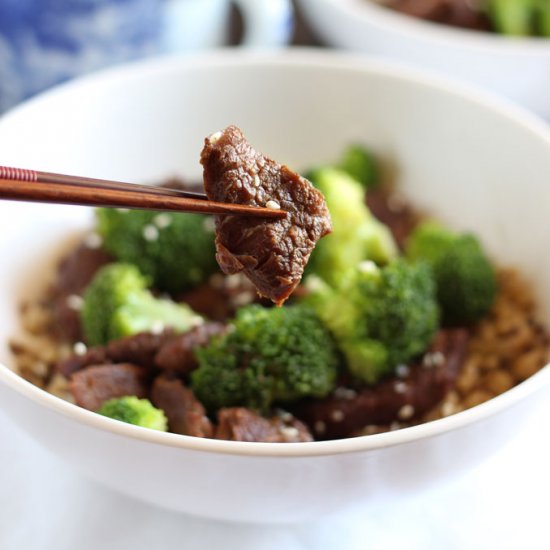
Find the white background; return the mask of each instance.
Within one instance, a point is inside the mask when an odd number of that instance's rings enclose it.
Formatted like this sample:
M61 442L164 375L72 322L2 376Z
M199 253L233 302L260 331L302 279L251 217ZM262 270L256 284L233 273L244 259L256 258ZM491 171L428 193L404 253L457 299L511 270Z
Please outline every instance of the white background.
M276 527L229 524L193 518L158 509L115 493L87 479L38 446L5 417L0 414L0 550L170 550L174 549L273 550L353 550L357 549L408 550L529 550L550 549L550 402L523 432L517 434L511 444L465 477L432 491L374 510L356 509L337 516L302 525Z

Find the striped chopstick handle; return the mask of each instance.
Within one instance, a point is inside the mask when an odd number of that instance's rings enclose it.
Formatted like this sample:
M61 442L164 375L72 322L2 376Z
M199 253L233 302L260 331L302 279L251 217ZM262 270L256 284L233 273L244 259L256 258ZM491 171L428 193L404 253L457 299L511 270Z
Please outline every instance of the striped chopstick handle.
M38 173L33 170L17 168L2 166L0 166L0 179L6 179L18 181L34 182L38 182L39 178Z

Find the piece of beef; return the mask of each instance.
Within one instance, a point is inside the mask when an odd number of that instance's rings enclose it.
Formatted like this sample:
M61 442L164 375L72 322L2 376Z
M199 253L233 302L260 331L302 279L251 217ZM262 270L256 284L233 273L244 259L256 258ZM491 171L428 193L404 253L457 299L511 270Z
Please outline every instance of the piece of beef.
M90 366L75 373L70 377L69 388L77 405L96 412L105 401L113 398L127 396L147 397L148 389L145 368L130 364L108 364Z
M418 222L418 216L403 199L400 195L382 187L379 187L368 191L366 203L372 214L389 228L396 242L401 249L404 249L406 240Z
M172 330L168 329L158 334L147 332L143 332L117 340L109 342L107 346L98 346L89 348L84 354L74 354L56 364L57 371L67 377L73 373L88 366L109 363L130 363L150 369L155 367L154 359L162 344L175 336Z
M158 368L185 375L195 369L198 365L194 352L195 348L205 346L213 336L223 334L227 328L223 323L208 322L198 326L183 334L174 336L163 343L158 350L155 356L154 361Z
M80 308L82 304L81 296L84 290L98 270L113 259L96 245L92 239L86 239L64 257L59 264L56 278L52 290L53 299L52 304L52 309L58 333L63 339L73 342L82 340L82 332L80 324Z
M410 16L432 21L439 22L445 19L448 15L450 4L449 0L386 0L385 5L393 9Z
M169 432L198 437L212 437L213 428L203 406L194 395L192 391L188 388L178 379L169 377L163 374L155 379L151 392L151 401L157 407L163 410L168 420Z
M470 0L386 0L385 4L389 7L402 13L418 18L430 21L473 30L490 30L491 27L489 19L484 11L476 7L474 3Z
M196 312L214 321L226 321L234 317L238 308L253 303L262 303L267 306L271 303L259 297L255 288L251 281L242 274L235 274L227 276L221 273L217 273L210 278L209 282L203 284L178 296L179 300L185 302Z
M374 386L357 389L341 388L325 399L303 401L291 409L294 414L308 425L317 439L335 439L347 437L369 425L389 425L395 421L409 421L420 417L439 403L450 390L454 387L467 351L468 333L463 329L447 329L439 331L432 345L421 361L406 368L409 374L387 378Z
M108 343L106 352L109 359L114 363L126 362L142 366L150 369L155 367L155 357L162 346L175 337L173 330L168 329L159 333L143 332L117 340L114 340Z
M218 413L218 426L214 437L218 439L237 441L282 443L289 442L304 442L313 440L312 436L307 427L289 413L285 412L268 419L249 409L241 407L221 409Z
M75 353L65 359L59 361L56 365L56 370L67 378L76 372L88 366L97 365L103 365L111 362L107 355L107 349L103 346L97 346L88 349L84 354L79 354Z
M274 220L240 216L216 216L216 236L217 260L222 270L228 274L243 272L254 284L261 295L269 298L279 306L285 301L300 281L304 268L317 241L332 230L330 216L322 194L309 182L294 172L255 151L237 127L232 126L207 138L201 156L205 188L209 199L222 202L283 209L287 214L286 218Z
M209 283L204 283L178 296L178 301L182 301L188 305L197 313L215 321L224 321L234 316L234 309L221 288L215 288Z

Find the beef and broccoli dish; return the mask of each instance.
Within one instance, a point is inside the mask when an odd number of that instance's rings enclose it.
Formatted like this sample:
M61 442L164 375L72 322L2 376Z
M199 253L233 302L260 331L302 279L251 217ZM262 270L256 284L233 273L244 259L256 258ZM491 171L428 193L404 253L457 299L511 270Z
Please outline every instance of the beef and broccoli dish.
M434 22L467 29L499 33L504 35L515 36L531 36L550 37L550 3L546 0L380 0L380 3L392 9L411 16Z
M77 405L110 418L148 428L197 437L242 441L297 442L353 437L389 431L445 417L488 400L520 383L546 365L550 338L536 317L535 303L528 285L514 269L495 265L475 234L457 232L415 208L384 175L381 161L361 145L349 146L337 162L307 169L302 177L253 150L236 127L231 127L207 139L201 156L205 189L210 199L264 206L271 200L289 213L285 221L242 218L100 208L95 211L95 226L59 261L52 281L40 299L22 304L21 315L25 335L10 342L20 374L38 386ZM171 180L167 185L196 189L201 187Z

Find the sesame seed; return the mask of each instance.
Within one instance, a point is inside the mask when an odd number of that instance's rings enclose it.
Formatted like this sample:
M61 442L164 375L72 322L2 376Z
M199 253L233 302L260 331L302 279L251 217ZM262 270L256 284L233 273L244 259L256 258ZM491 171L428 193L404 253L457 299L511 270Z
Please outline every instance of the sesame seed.
M215 144L222 136L222 131L218 131L214 133L209 137L209 141L211 144Z
M206 217L203 222L203 227L206 232L214 232L215 230L215 222L213 217Z
M448 402L444 402L441 408L441 413L443 417L449 416L455 413L456 409L455 404L447 401Z
M156 215L153 220L154 224L160 229L163 229L169 226L172 222L172 216L169 214L165 213L161 213L157 215Z
M364 273L372 273L377 271L378 269L375 263L369 260L365 261L363 261L359 263L358 267L359 271L363 272Z
M410 368L407 364L401 364L396 367L396 375L401 378L406 378L410 373Z
M80 311L84 305L84 301L82 297L78 295L74 294L72 294L66 297L66 306L75 311Z
M282 421L287 423L292 421L293 417L292 414L286 411L280 409L277 411L277 415Z
M198 316L194 316L189 319L191 326L198 326L202 324L203 324L204 320L202 317L197 315Z
M351 388L339 387L334 390L333 394L336 398L346 400L352 400L357 396L357 392Z
M373 425L368 425L364 427L363 431L365 434L366 435L371 435L375 434L379 432L379 428L377 425L371 424Z
M345 416L342 410L333 410L331 414L331 419L335 422L339 422L343 421Z
M148 224L143 229L143 236L145 240L150 241L155 241L159 238L159 233L158 229L154 225Z
M286 440L294 440L298 437L299 433L298 429L292 426L284 426L280 428L280 432Z
M159 320L155 320L152 325L150 331L153 334L157 334L155 335L161 334L164 330L165 327L163 322Z
M395 392L399 394L403 394L406 393L408 389L408 385L404 382L400 381L394 383L393 387Z
M406 404L401 407L398 412L398 418L402 420L406 420L412 418L414 415L415 411L413 406L409 404Z
M256 174L255 173L253 180L253 184L255 187L259 187L261 182L260 179L260 177Z
M319 434L323 434L326 430L326 424L322 421L316 421L314 425L314 431Z
M423 358L422 365L424 368L429 369L443 365L445 361L445 357L443 353L439 352L426 353Z
M225 278L225 287L228 289L235 289L242 285L242 279L240 275L238 274L232 274L234 275L230 275Z
M76 342L73 347L73 352L77 355L81 356L85 354L87 351L87 346L82 342Z
M266 208L278 210L280 209L280 207L279 203L273 200L269 200L266 204Z
M306 288L311 292L315 292L323 290L325 284L321 278L315 275L309 275L306 280L305 283Z
M255 293L250 291L244 291L239 293L231 299L233 305L237 307L241 307L249 304L253 302L255 298Z
M84 240L84 243L87 248L94 249L98 249L102 246L103 242L103 241L100 235L94 232L87 234Z
M445 357L443 353L439 351L432 353L432 361L433 365L437 367L443 365L445 361Z

